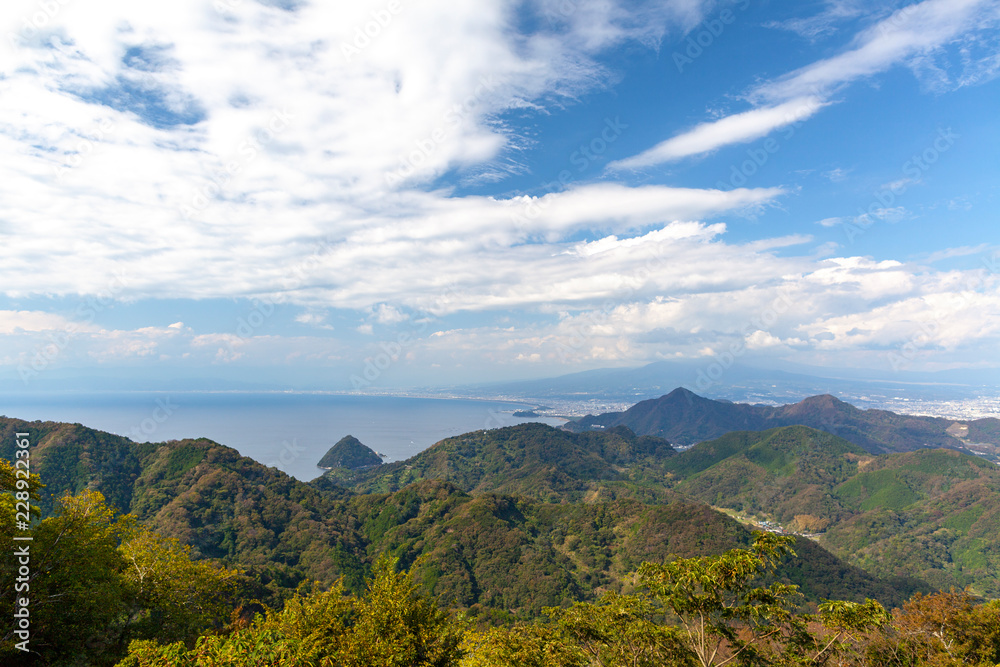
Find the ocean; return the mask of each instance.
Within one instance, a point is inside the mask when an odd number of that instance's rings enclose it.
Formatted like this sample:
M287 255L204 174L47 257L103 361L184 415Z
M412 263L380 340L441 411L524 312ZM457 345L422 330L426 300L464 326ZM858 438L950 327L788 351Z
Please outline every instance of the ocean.
M531 405L481 400L292 393L180 392L156 392L100 393L67 392L0 395L0 414L19 419L79 423L90 428L122 435L139 442L156 442L187 438L207 437L261 463L278 468L304 482L323 474L315 464L337 440L349 434L384 455L387 462L409 458L444 438L476 430L533 421L559 426L564 420L549 418L526 419L513 417L513 411L531 409Z

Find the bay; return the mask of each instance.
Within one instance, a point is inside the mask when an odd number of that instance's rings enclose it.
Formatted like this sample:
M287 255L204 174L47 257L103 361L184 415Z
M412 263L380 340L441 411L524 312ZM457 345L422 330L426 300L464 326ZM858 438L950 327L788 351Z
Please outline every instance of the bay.
M511 413L533 407L527 404L468 399L343 395L308 393L181 392L167 393L137 392L53 392L43 393L0 394L0 414L19 419L79 423L90 428L122 435L141 443L204 437L237 450L243 455L279 469L305 482L323 473L315 464L336 441L349 434L384 455L386 462L409 458L444 438L482 429L538 421L556 426L565 422L554 418L516 418Z

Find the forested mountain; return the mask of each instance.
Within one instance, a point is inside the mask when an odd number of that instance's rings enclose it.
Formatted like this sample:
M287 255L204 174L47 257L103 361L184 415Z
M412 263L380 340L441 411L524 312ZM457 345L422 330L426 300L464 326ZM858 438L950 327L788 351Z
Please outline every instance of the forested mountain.
M772 517L786 526L805 531L824 527L850 515L851 511L831 494L831 488L857 473L857 460L872 457L864 450L836 436L803 426L792 426L762 431L738 431L699 444L677 456L666 465L673 482L671 488L684 495L710 504ZM808 516L818 517L814 522Z
M340 468L327 472L326 479L360 493L395 491L413 482L426 479L445 480L470 493L500 492L555 502L590 500L620 493L634 495L637 484L653 481L655 485L646 484L648 492L655 494L662 490L662 464L676 453L665 439L637 435L625 427L599 432L569 433L538 423L528 423L513 427L473 432L443 440L409 459L359 471Z
M952 450L932 449L876 456L838 436L804 426L788 426L759 431L735 431L677 454L661 440L636 436L623 426L577 434L565 433L538 423L476 432L443 441L408 460L362 471L332 470L327 478L361 493L391 492L417 480L444 479L474 494L499 491L555 502L599 501L628 498L657 503L697 501L771 519L796 532L821 533L820 543L849 562L885 576L925 578L940 587L973 585L980 594L1000 595L996 580L1000 534L995 525L1000 507L1000 469L990 462ZM883 557L885 550L895 554L891 560Z
M992 597L1000 596L1000 470L995 464L957 451L937 449L873 456L846 441L821 431L799 426L756 432L734 432L684 451L664 465L675 478L670 489L684 496L737 511L771 517L790 529L822 533L820 543L854 564L884 576L906 575L919 577L939 588L973 586L978 593Z
M674 497L652 478L664 479L662 467L675 453L662 439L636 436L623 427L604 433L570 434L537 423L449 438L407 462L350 472L361 480L356 487L385 488L392 493L356 495L324 480L308 485L206 439L143 444L81 427L3 419L3 435L19 430L31 433L34 469L47 484L41 505L51 509L55 498L86 489L102 493L117 509L134 514L143 525L192 547L192 555L243 569L266 585L275 599L307 578L329 583L341 575L349 589L359 591L376 555L388 550L407 565L420 559L416 572L427 591L450 603L480 613L533 617L545 606L591 597L597 590L626 586L622 577L644 560L662 560L671 554L696 555L715 553L749 542L749 530L710 508ZM803 586L808 598L873 596L893 603L920 584L902 580L890 585L842 563L805 540L797 547L808 556L783 575ZM11 438L5 438L3 456L9 459Z
M567 607L600 598L602 606L637 594L635 573L647 564L670 562L671 557L706 557L751 544L749 529L702 503L713 503L744 511L763 511L805 527L830 522L822 541L885 579L841 560L810 539L795 538L796 558L782 560L774 575L777 585L796 584L804 595L796 604L812 608L824 598L861 602L867 596L897 607L914 591L932 589L911 575L914 571L939 585L968 581L987 594L982 582L995 571L998 472L988 463L954 452L935 450L875 457L841 438L802 426L730 434L677 454L665 439L636 435L623 426L576 435L536 423L471 433L441 442L408 461L352 471L342 467L307 485L206 439L144 444L74 425L3 419L0 424L3 459L14 460L14 432L29 432L33 470L46 485L36 501L48 518L37 526L35 546L44 563L70 543L78 557L41 570L36 616L38 639L54 657L78 650L100 663L125 652L128 638L159 637L171 642L199 631L219 632L226 608L237 608L231 628L251 627L255 597L276 608L289 603L297 585L316 592L340 580L349 592L362 594L379 554L389 554L410 571L416 588L445 608L462 609L482 624L537 619L547 607ZM78 636L59 635L62 609L75 609ZM59 591L71 581L86 582L79 592L66 598ZM80 615L98 589L106 604ZM378 613L362 600L350 619ZM5 562L1 574L10 589L14 570ZM145 571L160 573L143 584Z
M944 418L904 415L882 410L861 410L830 395L813 396L795 404L776 406L740 404L703 398L681 387L662 397L640 402L625 411L586 417L563 427L574 432L625 426L638 434L662 437L677 445L690 445L735 431L758 431L782 426L805 425L839 436L872 453L911 451L923 448L964 448L971 443L987 444L991 455L1000 456L1000 419L988 418L961 422Z

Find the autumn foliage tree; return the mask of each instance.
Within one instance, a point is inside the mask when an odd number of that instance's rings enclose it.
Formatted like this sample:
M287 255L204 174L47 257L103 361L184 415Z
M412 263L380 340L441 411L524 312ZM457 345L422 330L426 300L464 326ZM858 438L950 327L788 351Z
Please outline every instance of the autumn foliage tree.
M282 611L260 615L248 626L235 628L230 632L204 636L191 651L181 642L164 645L154 641L137 641L131 645L129 655L120 663L122 667L149 667L168 665L176 667L222 665L237 667L266 666L367 667L450 667L457 664L462 633L458 622L432 601L418 595L411 573L397 571L397 560L383 555L377 560L364 597L347 596L339 583L330 590L312 592L289 601Z
M969 590L959 591L953 590L927 595L917 594L894 613L895 634L891 647L883 647L885 655L904 665L907 660L931 667L957 667L961 666L992 667L1000 663L1000 600L978 605Z

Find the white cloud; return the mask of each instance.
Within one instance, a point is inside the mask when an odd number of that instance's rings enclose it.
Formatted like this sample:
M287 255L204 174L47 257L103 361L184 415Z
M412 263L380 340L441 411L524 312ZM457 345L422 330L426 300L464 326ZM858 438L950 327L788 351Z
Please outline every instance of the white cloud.
M295 321L321 327L331 309L350 309L363 320L356 333L372 337L376 327L410 326L409 312L448 318L446 332L429 332L408 349L405 357L476 364L481 353L500 363L562 363L565 345L586 359L626 361L697 355L753 326L785 292L792 303L772 325L747 335L754 349L789 350L811 337L833 349L867 344L891 316L914 318L942 310L947 275L861 258L797 257L781 250L811 242L800 234L746 243L727 242L724 216L774 204L790 191L780 188L719 190L610 183L586 184L536 197L495 198L460 194L437 183L441 175L459 173L458 181L518 169L518 150L532 142L501 121L507 112L547 114L614 79L596 56L631 39L653 46L661 36L693 29L714 3L689 0L644 3L637 14L632 3L538 1L541 29L518 35L517 5L500 1L409 3L365 45L354 42L384 1L302 3L296 12L245 0L221 12L202 0L152 4L107 0L98 12L84 3L62 3L55 18L13 47L5 38L0 66L0 204L3 208L0 285L7 296L72 295L99 299L269 297L304 308ZM844 84L926 55L974 26L996 3L927 0L863 32L843 52L756 87L747 95L758 107L698 126L616 165L619 169L650 166L754 140L818 113ZM168 359L193 363L326 364L358 356L337 339L191 331L190 324L108 330L50 312L0 311L1 358L12 360L46 343L44 332L78 330L57 363ZM505 310L542 312L526 326L466 324L462 313ZM0 35L17 34L39 5L27 0L5 4ZM966 43L968 84L993 77L994 65L979 43ZM995 327L972 328L972 307L962 306L959 330L972 341L991 341ZM982 308L996 307L985 291L969 301ZM891 221L906 212L887 208L872 215Z
M825 9L815 15L803 18L792 18L781 21L768 22L767 27L790 31L810 40L814 40L834 33L840 23L864 15L871 7L855 0L827 0Z
M855 223L865 226L871 225L876 221L882 221L890 223L895 223L899 222L907 217L907 212L905 208L901 206L895 207L883 207L872 210L854 218Z
M383 324L397 324L408 320L409 316L404 313L397 308L387 304L380 304L373 309L373 316L376 322Z
M586 228L627 234L680 219L701 219L773 202L781 189L722 191L595 184L541 197L498 200L422 189L443 172L483 168L507 155L522 140L495 118L516 107L544 112L608 80L593 54L629 39L653 43L666 32L690 29L711 4L689 0L621 7L614 3L582 4L535 33L519 34L510 29L517 7L497 0L458 6L443 1L407 4L365 44L355 42L384 2L304 3L295 12L246 1L220 11L198 0L182 0L169 6L110 1L97 13L74 3L63 6L36 39L12 49L0 68L0 150L4 151L0 197L12 233L0 248L0 285L8 295L106 293L116 270L129 276L115 298L201 298L265 295L310 307L434 306L453 285L469 294L455 308L490 303L481 294L492 273L514 269L506 253L514 246L525 260L562 247L520 250L525 244L556 243ZM12 21L37 9L24 1L4 14Z
M755 87L746 95L756 108L704 123L671 138L635 156L612 163L609 167L616 169L642 168L712 151L724 146L752 141L794 122L805 120L830 103L831 95L842 86L858 79L881 73L898 64L910 62L916 58L925 58L959 35L971 30L980 30L1000 20L1000 8L989 0L926 0L903 8L856 35L850 48L835 56L818 61ZM984 42L990 53L978 59L969 81L989 80L1000 72L995 62L995 49L986 38L972 40L977 44ZM813 36L821 34L831 18L856 15L860 10L852 3L833 3L828 16L817 23L821 27Z
M823 176L835 183L845 181L852 170L850 169L845 169L838 167L823 173Z
M727 145L750 142L765 136L774 130L806 120L828 104L814 96L803 96L772 106L759 108L726 117L720 120L703 123L692 129L665 141L633 157L611 163L608 168L614 170L642 168L708 152Z
M316 326L320 326L324 325L326 318L324 315L318 313L308 312L297 314L294 320L299 323Z
M59 315L42 311L22 311L0 310L0 334L16 334L61 331L83 332L88 331L98 331L100 328L84 323L75 321Z
M929 254L923 261L929 263L933 263L958 257L973 256L988 252L991 248L988 244L983 243L975 246L964 246L952 248L946 248Z
M734 345L748 354L778 354L807 363L830 351L863 366L892 370L884 356L916 339L920 342L920 362L927 367L954 350L979 350L992 359L991 348L1000 343L1000 298L996 292L1000 278L974 271L915 274L903 263L841 256L796 276L789 265L776 257L750 268L735 259L719 262L731 274L730 279L686 294L672 287L669 297L628 298L564 314L556 324L511 330L498 328L452 329L440 332L418 350L422 356L447 355L450 360L469 360L476 354L486 354L493 363L513 363L531 353L550 364L587 363L641 363L653 358L695 358L714 355Z
M997 10L995 4L989 0L924 0L901 9L856 36L851 48L841 54L813 63L758 87L752 93L751 98L769 101L793 99L806 95L825 95L839 85L884 71L914 55L930 53L961 33L976 26L977 20L992 14L994 20Z

